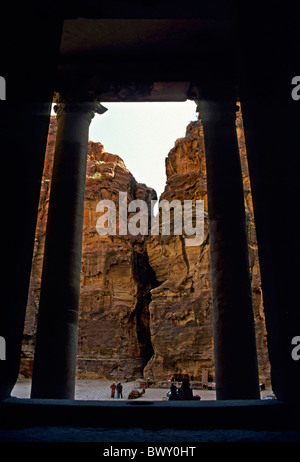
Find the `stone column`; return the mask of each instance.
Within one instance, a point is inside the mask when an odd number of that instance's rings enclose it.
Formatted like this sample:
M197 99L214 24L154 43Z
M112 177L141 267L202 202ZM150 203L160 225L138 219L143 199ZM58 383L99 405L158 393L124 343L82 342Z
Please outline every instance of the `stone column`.
M235 117L236 105L234 95L225 95L219 94L218 100L214 93L214 99L207 97L199 99L197 110L203 123L204 131L207 171L207 183L211 272L213 305L213 327L216 391L218 399L256 399L260 396L259 391L257 358L251 288L249 269L248 250L242 176L235 123Z
M11 18L13 26L0 28L1 52L1 74L6 80L6 101L0 101L0 144L2 180L2 199L1 214L3 222L1 228L2 236L1 261L4 269L2 273L2 294L5 299L0 309L0 336L4 338L6 343L6 360L0 360L0 399L10 396L18 377L32 259L40 190L51 107L63 21L56 12L52 15L54 8L45 8L45 15L39 15L31 3L18 4L17 11L11 1L1 5L1 14L3 18ZM5 10L9 6L14 10L6 15Z
M274 98L264 96L264 90L254 95L250 86L243 91L242 102L246 141L258 245L269 356L271 368L272 389L278 399L283 401L300 402L299 390L300 384L300 350L298 346L300 335L299 283L299 263L300 257L299 234L299 198L300 192L299 181L298 154L300 147L298 131L300 108L287 93L280 94L281 88L285 88L286 84L282 83L269 94ZM285 116L282 120L278 116L278 106Z
M278 400L300 405L300 351L297 345L300 333L299 284L299 263L300 259L299 228L300 211L299 202L300 193L299 170L300 137L299 135L300 101L294 99L292 93L296 86L292 82L293 77L299 76L299 55L300 33L298 25L298 18L293 7L283 8L281 3L275 4L270 8L268 3L253 3L246 16L244 6L237 2L239 9L237 32L243 53L239 56L244 58L239 66L241 73L239 87L244 126L258 246L269 355L271 370L272 389ZM295 411L295 421L299 417Z
M61 398L74 399L77 346L78 311L80 288L81 258L86 171L89 126L95 112L102 113L107 110L98 103L77 103L61 101L56 107L58 124L47 225L43 269L39 310L31 396L35 398Z

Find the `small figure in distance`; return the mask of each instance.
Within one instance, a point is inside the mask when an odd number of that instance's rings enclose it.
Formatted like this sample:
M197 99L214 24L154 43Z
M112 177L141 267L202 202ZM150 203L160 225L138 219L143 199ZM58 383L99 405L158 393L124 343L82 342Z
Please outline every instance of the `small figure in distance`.
M188 379L184 379L182 382L180 389L178 391L179 399L184 400L193 400L193 393L191 387L190 389L190 384Z
M169 400L178 400L179 396L178 398L177 388L176 385L172 382L170 389L170 390Z
M122 395L122 391L123 387L121 383L122 382L118 382L117 387L116 385L117 394L117 398L121 398L123 397Z
M114 398L115 395L116 385L115 383L112 383L111 387L110 385L111 393L111 398Z
M129 393L128 398L129 399L136 399L142 397L145 393L145 389L144 389L140 392L136 389L134 389Z

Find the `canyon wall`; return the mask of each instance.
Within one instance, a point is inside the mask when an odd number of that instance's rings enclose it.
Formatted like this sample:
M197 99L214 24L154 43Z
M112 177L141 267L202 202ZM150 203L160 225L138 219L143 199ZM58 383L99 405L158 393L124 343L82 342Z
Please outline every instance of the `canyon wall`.
M101 215L95 210L100 200L111 200L117 204L120 191L127 193L127 200L141 199L150 204L151 200L156 198L156 192L151 188L137 182L128 170L119 156L104 152L103 144L89 142L88 151L83 236L81 285L79 316L79 335L77 369L77 376L83 378L97 378L118 377L131 379L142 375L143 369L153 354L150 337L149 318L150 291L156 284L155 274L149 266L144 236L99 235L96 229L97 218ZM47 215L56 132L56 117L51 117L44 170L41 190L30 286L25 324L21 369L23 375L30 376L32 369L41 279Z
M205 230L203 243L199 246L186 246L185 236L152 236L147 242L147 250L150 264L160 285L151 291L152 299L149 307L151 338L154 354L144 370L144 376L152 378L159 377L170 378L174 373L185 374L201 379L203 369L207 369L210 375L214 376L211 285L209 255L209 243L206 188L206 171L203 128L200 120L188 125L185 137L177 140L166 160L167 183L161 199L173 200L202 199L205 207L204 230ZM258 255L253 209L241 110L239 109L236 123L242 168L249 248L249 256L259 369L260 381L270 385L270 368L268 356Z
M87 168L79 323L79 334L77 376L81 378L93 378L130 380L141 377L163 380L176 373L189 374L199 379L204 368L214 375L211 309L211 288L209 258L209 244L206 190L206 176L203 132L200 120L189 124L184 138L178 139L166 159L167 184L160 200L203 200L205 212L204 223L204 242L199 246L187 245L186 235L136 235L98 235L96 225L100 214L96 210L99 200L108 199L114 202L118 211L119 192L126 192L128 203L135 199L143 199L150 206L150 201L157 198L152 188L137 182L120 157L105 152L102 144L89 142ZM20 372L26 376L30 376L32 368L44 245L56 128L56 117L51 117L43 179L41 187L39 210L25 328ZM259 364L260 380L269 383L269 365L267 352L257 247L241 114L236 119L243 171L250 254L250 262Z

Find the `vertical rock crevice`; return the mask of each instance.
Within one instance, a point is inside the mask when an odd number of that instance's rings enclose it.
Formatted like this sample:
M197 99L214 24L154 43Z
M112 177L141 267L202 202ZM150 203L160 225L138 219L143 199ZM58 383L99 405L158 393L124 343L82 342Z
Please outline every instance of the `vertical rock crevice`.
M133 250L133 257L132 261L134 278L137 284L136 305L130 316L129 321L131 328L136 330L136 333L139 344L141 357L143 361L143 369L153 355L154 352L151 340L150 323L150 317L149 306L151 302L151 290L159 285L154 271L150 266L147 253L143 253Z
M185 237L181 235L180 237L182 253L184 261L186 265L187 276L188 276L190 269L190 265L187 254L185 244Z

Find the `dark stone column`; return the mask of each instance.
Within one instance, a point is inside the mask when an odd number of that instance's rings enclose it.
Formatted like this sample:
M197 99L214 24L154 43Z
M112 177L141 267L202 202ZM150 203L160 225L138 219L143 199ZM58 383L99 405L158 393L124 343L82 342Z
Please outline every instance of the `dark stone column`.
M31 397L36 398L61 398L74 399L77 346L78 311L80 287L81 259L86 170L89 125L95 112L103 113L106 109L98 103L84 103L60 102L56 107L58 124L47 225L42 280L39 311Z
M207 182L211 273L212 283L213 311L213 327L216 385L217 399L254 399L259 398L259 387L255 336L250 277L249 272L248 249L241 166L236 133L235 120L236 101L233 95L220 95L218 99L201 98L198 104L198 111L203 123L204 131L207 171Z
M252 3L245 16L245 6L239 4L238 31L242 52L239 56L244 58L239 65L241 72L239 87L243 116L258 245L271 373L272 388L278 399L287 402L300 401L300 354L292 340L300 336L299 280L299 263L300 259L299 230L300 209L299 204L300 190L299 169L300 138L299 134L300 102L292 98L292 78L299 75L300 39L297 11L297 1L285 8L281 2L276 3L270 1L257 4Z
M39 197L44 160L57 60L63 22L59 15L51 16L52 6L49 10L43 3L45 14L41 13L30 3L16 5L6 1L1 7L1 15L6 25L0 29L1 55L1 74L6 80L6 101L0 101L0 136L2 204L1 209L2 224L1 228L2 296L0 312L0 336L4 337L6 342L6 361L0 361L0 399L10 396L18 377L25 316L34 242Z
M265 95L266 81L260 76L253 91L252 84L242 86L241 97L246 143L258 244L269 355L271 370L272 388L277 398L283 401L299 401L300 373L300 353L296 358L291 354L297 345L293 345L293 339L300 336L299 281L300 248L299 243L299 205L300 187L298 169L300 147L299 136L300 104L291 97L292 88L290 74L283 79L274 78L269 94ZM278 118L278 107L284 116Z

